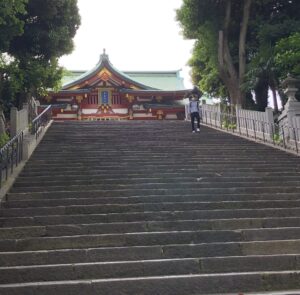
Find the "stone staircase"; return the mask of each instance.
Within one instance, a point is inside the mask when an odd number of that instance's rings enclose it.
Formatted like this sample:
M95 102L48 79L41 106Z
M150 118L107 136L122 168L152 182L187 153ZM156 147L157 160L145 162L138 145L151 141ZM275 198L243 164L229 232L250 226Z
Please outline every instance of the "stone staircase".
M164 295L245 294L249 292L270 292L300 289L300 159L290 154L234 136L205 127L197 134L191 134L189 123L176 121L134 121L106 121L102 122L62 122L53 124L3 202L0 211L0 295L65 295L69 294L92 295ZM300 294L295 291L275 294Z

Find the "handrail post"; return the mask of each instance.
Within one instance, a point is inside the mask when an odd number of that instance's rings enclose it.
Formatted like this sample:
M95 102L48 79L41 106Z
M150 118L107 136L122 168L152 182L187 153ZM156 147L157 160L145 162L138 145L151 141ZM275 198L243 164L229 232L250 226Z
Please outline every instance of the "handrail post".
M240 122L240 118L241 117L237 116L237 122L239 129L239 133L241 136L241 129Z
M285 149L286 147L285 138L284 129L282 125L282 131L283 143Z
M215 112L215 127L217 127L217 112Z
M247 119L245 118L246 131L247 137L249 137L248 132L248 128Z
M253 127L255 142L256 140L256 130L255 125L255 121L253 118Z
M264 122L261 122L262 126L263 138L264 143L265 141L265 133Z
M293 128L294 136L296 151L298 155L298 145L297 141L295 128Z

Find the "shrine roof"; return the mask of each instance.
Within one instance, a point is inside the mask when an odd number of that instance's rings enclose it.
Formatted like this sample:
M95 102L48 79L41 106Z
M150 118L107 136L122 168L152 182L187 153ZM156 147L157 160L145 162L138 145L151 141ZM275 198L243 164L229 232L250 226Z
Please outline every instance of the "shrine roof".
M132 79L131 77L120 71L113 66L109 60L108 56L105 52L105 49L103 53L103 54L100 55L100 59L96 66L92 69L78 76L80 72L80 71L75 72L73 75L77 76L76 77L75 79L63 85L62 90L66 90L78 87L78 86L92 78L95 77L99 76L102 70L106 70L120 78L120 79L132 84L136 87L140 88L141 89L155 89L151 87L143 84L137 81Z
M92 70L88 71L79 71L81 70L68 71L64 76L62 81L63 87L65 90L70 88L77 84L82 82L96 74L105 67L109 69L119 76L128 81L139 86L139 88L147 90L185 90L183 79L180 75L180 70L170 71L121 71L115 68L110 62L107 55L105 53L101 55L100 60L96 66Z
M182 90L186 89L184 86L183 79L180 75L180 70L177 70L173 71L124 71L127 75L141 83L157 88L163 90Z

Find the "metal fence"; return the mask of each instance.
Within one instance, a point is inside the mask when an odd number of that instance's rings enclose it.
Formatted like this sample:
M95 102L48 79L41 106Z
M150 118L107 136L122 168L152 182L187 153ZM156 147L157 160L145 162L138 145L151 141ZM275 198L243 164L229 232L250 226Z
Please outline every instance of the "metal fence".
M298 155L300 144L300 127L294 127L284 126L274 123L270 123L263 121L255 119L238 116L225 113L202 110L202 122L206 125L210 126L240 135L245 136L254 140L271 144L282 148L288 150L294 150Z
M44 127L46 126L51 119L52 117L52 105L49 105L46 109L33 120L31 124L31 134L34 134L36 138L36 140L39 136Z
M14 137L0 149L0 186L1 188L2 182L3 180L7 180L9 174L13 173L15 166L16 168L21 161L22 161L23 157L23 143L24 135L22 130L19 134Z
M17 167L23 159L24 135L24 129L14 137L0 149L0 188L2 185L3 181L6 181L9 175L13 173L15 167ZM29 127L31 134L35 136L37 140L44 127L48 124L52 117L52 110L50 105L38 116L34 119L32 121Z

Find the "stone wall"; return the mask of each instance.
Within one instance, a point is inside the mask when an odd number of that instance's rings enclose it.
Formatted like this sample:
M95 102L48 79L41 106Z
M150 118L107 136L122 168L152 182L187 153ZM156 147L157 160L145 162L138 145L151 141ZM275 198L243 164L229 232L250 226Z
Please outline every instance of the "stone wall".
M18 134L18 133L27 129L29 124L28 120L29 116L28 111L28 104L23 104L23 108L19 111L16 107L12 107L10 111L10 130L11 138L12 138Z

